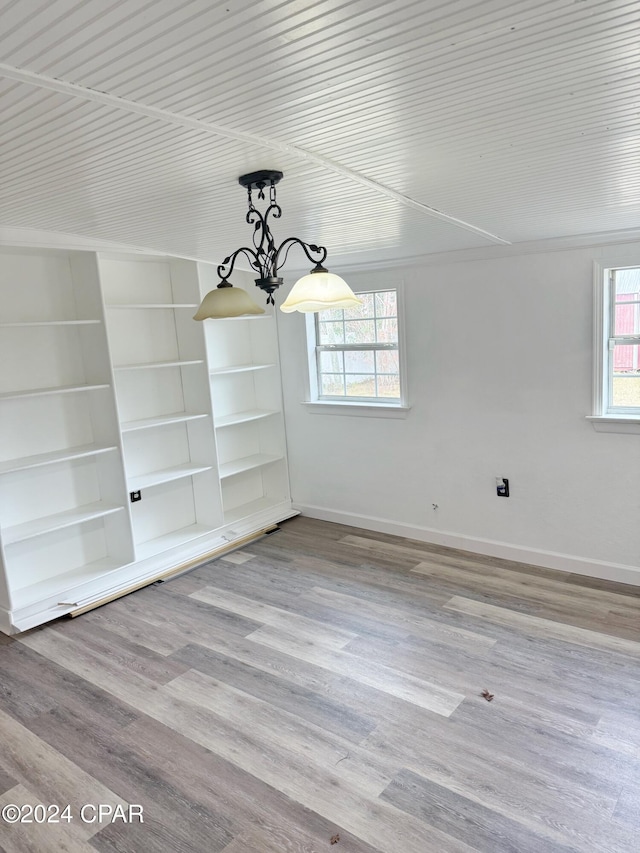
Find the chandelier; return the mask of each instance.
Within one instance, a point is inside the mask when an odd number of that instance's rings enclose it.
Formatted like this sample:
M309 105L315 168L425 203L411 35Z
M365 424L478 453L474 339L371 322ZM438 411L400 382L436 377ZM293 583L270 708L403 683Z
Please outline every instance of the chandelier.
M267 294L267 304L275 304L273 294L284 282L279 271L285 263L290 249L295 246L300 247L314 267L309 273L298 280L280 308L285 313L296 311L309 313L335 308L349 308L362 304L342 278L329 272L324 265L327 255L326 247L307 243L296 237L288 237L276 246L269 224L269 218L278 219L283 213L276 199L276 185L284 175L281 171L263 170L239 176L239 182L248 192L247 224L253 225L253 248L244 246L231 253L216 270L221 282L204 297L193 319L222 318L265 313L264 309L257 305L243 289L233 286L229 280L239 256L244 256L258 276L254 283ZM258 189L258 200L265 200L265 187L269 190L269 202L263 214L254 204L252 190Z

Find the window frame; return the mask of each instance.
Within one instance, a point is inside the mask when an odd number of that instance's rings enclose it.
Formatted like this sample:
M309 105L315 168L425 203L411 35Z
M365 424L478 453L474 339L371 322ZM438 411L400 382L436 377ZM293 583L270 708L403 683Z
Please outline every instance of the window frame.
M594 263L594 358L593 381L593 414L589 417L597 431L618 432L640 432L640 407L612 406L613 350L614 343L640 345L640 335L614 335L615 312L614 285L616 270L633 269L640 269L640 259L633 262L626 258L618 262L604 263L600 262Z
M363 415L377 415L389 417L406 415L410 408L407 402L407 379L403 289L402 282L391 285L370 286L352 290L357 294L396 291L398 342L393 344L319 344L317 338L317 314L305 314L306 324L307 356L308 360L306 405L313 411L331 411L335 413ZM319 370L320 353L324 351L393 351L398 353L400 398L375 397L321 396L319 385Z

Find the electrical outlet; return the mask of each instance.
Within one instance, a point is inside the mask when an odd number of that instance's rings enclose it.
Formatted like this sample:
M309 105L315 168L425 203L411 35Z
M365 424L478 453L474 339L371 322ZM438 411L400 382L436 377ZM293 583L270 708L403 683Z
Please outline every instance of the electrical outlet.
M496 477L496 492L498 497L509 497L509 480L506 478Z
M130 492L130 499L131 503L134 503L141 500L141 491L137 490L139 491L134 491Z

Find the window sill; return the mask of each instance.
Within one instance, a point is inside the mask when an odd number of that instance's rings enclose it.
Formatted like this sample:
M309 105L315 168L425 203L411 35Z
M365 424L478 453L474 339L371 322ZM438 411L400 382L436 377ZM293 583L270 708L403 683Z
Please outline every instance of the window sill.
M406 418L410 411L410 406L368 403L325 401L308 401L301 403L313 414L332 414L369 417L390 418Z
M620 415L616 416L608 415L603 416L587 416L593 427L598 432L617 433L640 434L640 417L633 415Z

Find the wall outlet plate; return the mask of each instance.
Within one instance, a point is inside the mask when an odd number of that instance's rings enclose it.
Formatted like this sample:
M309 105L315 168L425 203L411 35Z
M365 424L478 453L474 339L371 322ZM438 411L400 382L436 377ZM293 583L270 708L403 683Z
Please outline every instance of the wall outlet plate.
M509 480L506 478L496 477L496 490L497 496L502 497L509 497Z

